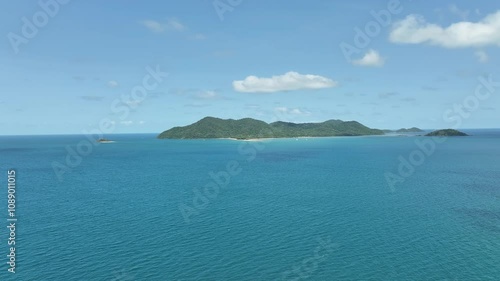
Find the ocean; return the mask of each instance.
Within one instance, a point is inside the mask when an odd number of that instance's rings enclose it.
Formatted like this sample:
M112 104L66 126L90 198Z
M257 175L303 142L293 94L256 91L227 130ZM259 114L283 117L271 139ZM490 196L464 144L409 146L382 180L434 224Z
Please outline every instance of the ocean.
M0 280L253 280L500 280L500 130L463 130L473 136L440 139L418 136L381 136L282 139L255 141L215 140L157 140L154 134L108 135L114 142L94 146L83 136L74 135L30 136L0 136L0 166L2 186L0 197L1 228L0 237ZM8 173L15 170L15 273L9 272L10 237Z

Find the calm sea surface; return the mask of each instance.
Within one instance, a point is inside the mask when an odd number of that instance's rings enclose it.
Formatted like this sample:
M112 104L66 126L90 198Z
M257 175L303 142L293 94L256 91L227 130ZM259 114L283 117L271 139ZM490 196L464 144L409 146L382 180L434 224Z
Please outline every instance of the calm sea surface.
M464 130L474 136L451 138L439 144L430 138L417 136L310 138L267 140L259 142L224 140L157 140L153 134L107 136L117 142L89 147L84 136L0 136L0 228L0 280L336 280L500 280L500 130ZM7 173L10 168L16 171L16 274L8 273ZM423 149L415 143L424 143Z

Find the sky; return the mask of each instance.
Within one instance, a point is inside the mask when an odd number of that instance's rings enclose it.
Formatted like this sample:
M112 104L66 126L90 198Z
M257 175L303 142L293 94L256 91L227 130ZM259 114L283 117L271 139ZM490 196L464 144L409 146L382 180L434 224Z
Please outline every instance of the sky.
M188 125L206 116L236 119L249 117L266 121L319 122L331 119L354 120L372 128L391 129L414 126L426 129L443 128L500 128L500 3L496 1L458 1L376 0L342 1L320 0L300 1L232 0L134 1L115 1L42 0L38 1L2 1L0 43L0 135L37 134L79 134L105 128L107 133L159 133L172 127Z

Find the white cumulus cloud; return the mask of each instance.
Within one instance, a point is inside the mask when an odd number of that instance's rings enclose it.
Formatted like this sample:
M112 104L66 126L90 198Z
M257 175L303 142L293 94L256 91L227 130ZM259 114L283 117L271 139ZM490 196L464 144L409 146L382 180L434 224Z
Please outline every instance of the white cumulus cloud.
M397 43L414 44L426 44L435 45L447 48L479 47L491 45L500 46L500 10L485 17L481 20L477 22L463 21L452 24L446 27L441 26L436 24L428 23L422 16L413 14L408 16L404 19L395 23L392 28L389 38L391 42Z
M233 87L236 91L240 92L255 93L259 92L264 93L269 93L283 91L288 91L306 89L317 89L328 88L337 86L337 82L331 79L321 76L308 74L304 75L296 72L291 71L281 75L273 76L269 78L261 78L254 76L248 76L243 80L233 81Z
M374 66L378 67L379 66L383 66L386 60L382 57L380 55L376 50L370 49L362 58L357 60L353 60L352 64L363 66Z

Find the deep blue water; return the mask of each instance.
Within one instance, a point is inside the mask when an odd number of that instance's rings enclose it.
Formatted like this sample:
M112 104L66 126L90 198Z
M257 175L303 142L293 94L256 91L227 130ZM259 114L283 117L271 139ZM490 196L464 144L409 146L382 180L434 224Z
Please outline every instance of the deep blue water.
M500 280L500 130L464 130L474 136L449 139L436 145L435 151L424 157L412 174L390 188L386 180L387 173L398 175L399 160L420 153L415 141L431 141L424 137L351 137L267 140L258 143L228 140L157 140L154 135L113 135L117 143L101 144L67 170L58 178L52 166L54 162L66 165L67 144L74 150L83 136L0 136L0 165L2 188L0 194L0 252L1 262L0 280L341 280ZM16 274L7 273L7 171L15 168L17 184ZM219 183L230 182L218 191L209 172L219 174Z

